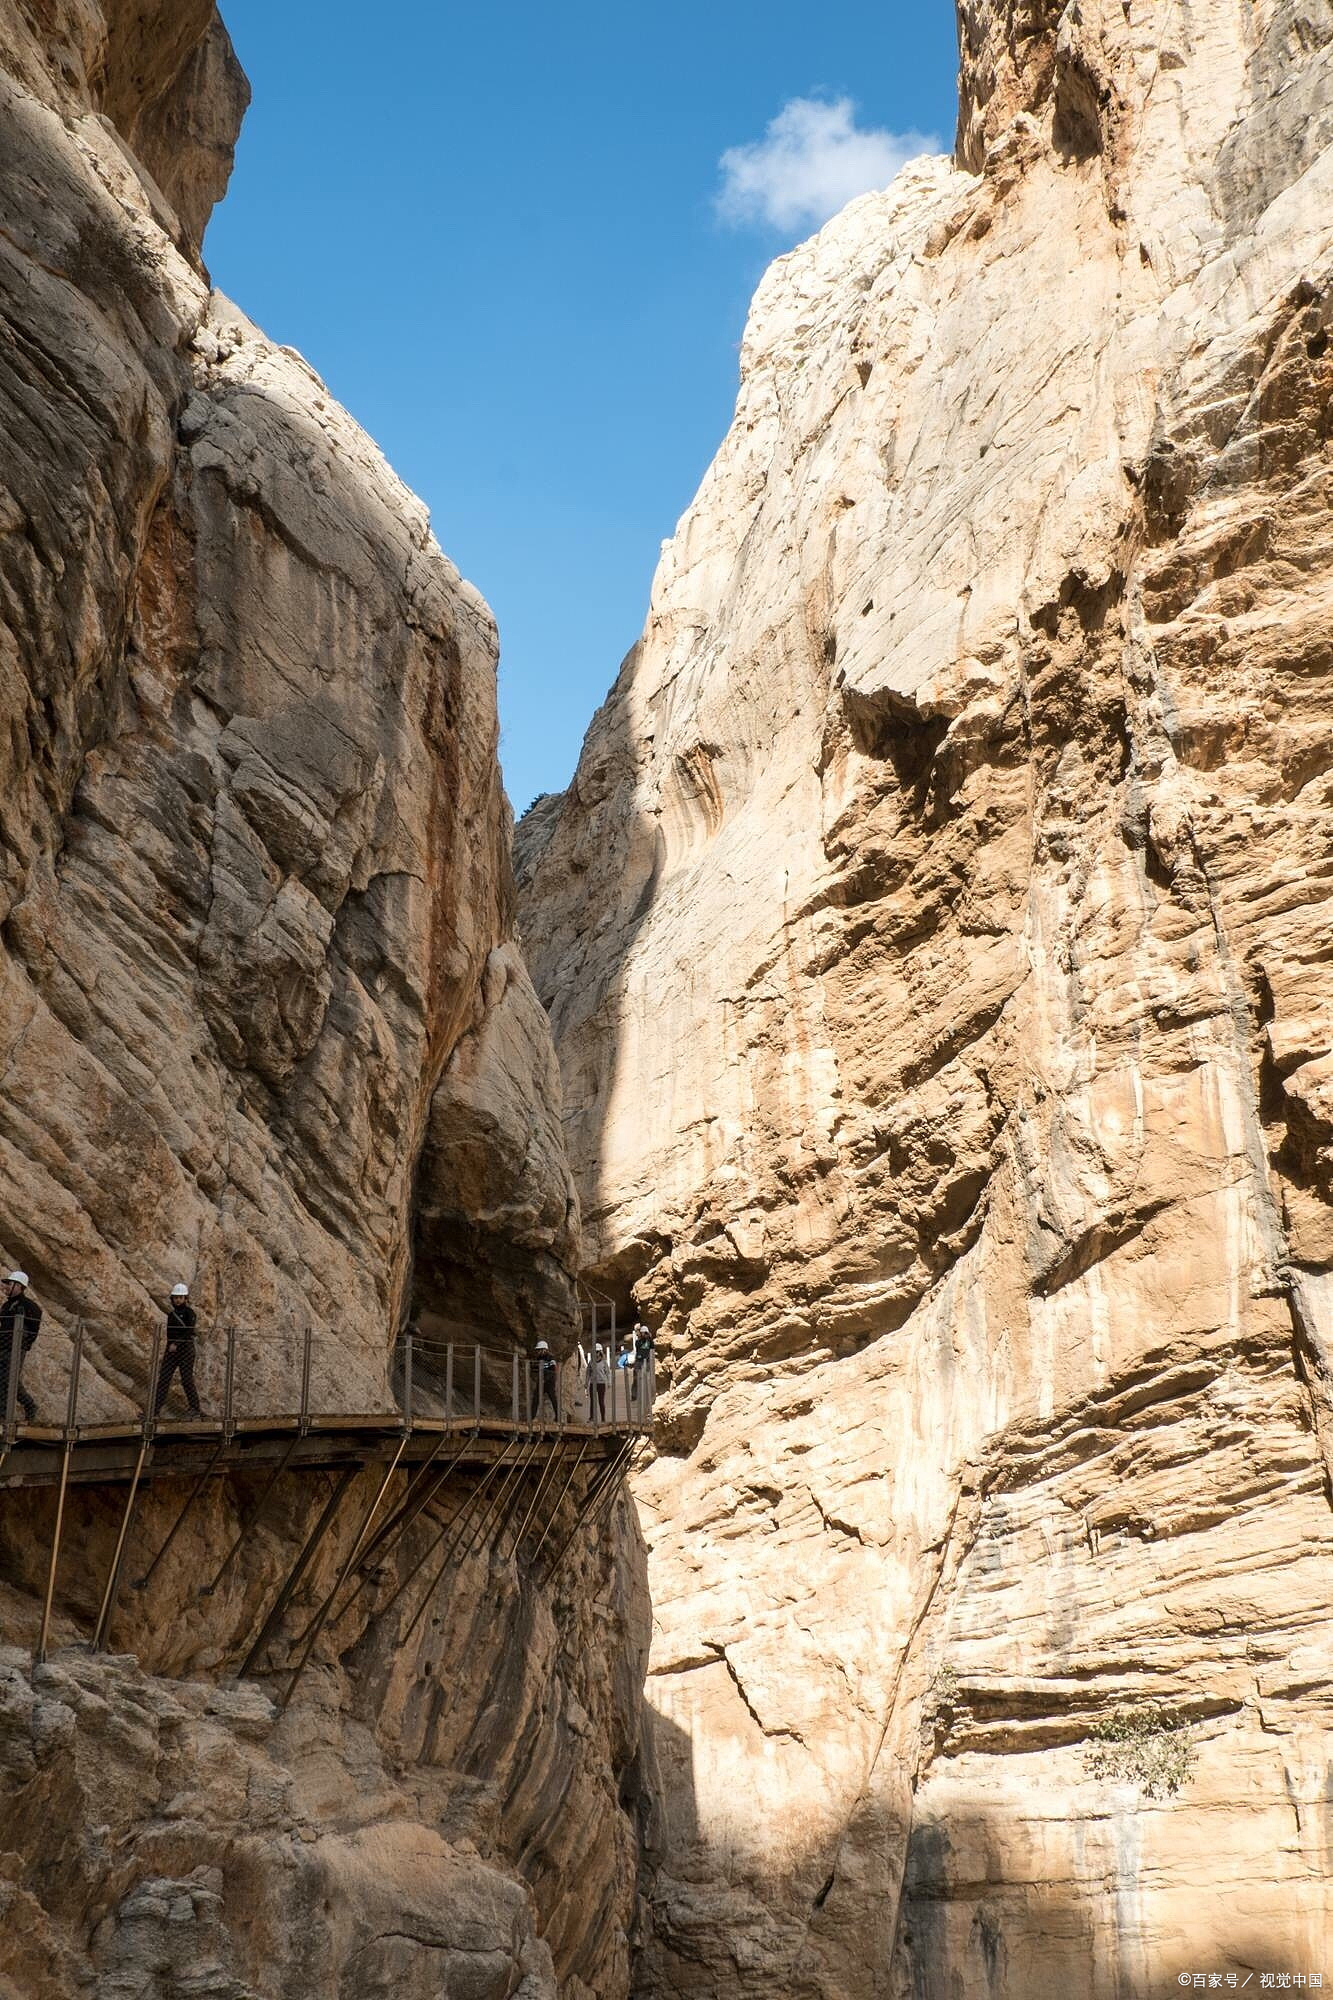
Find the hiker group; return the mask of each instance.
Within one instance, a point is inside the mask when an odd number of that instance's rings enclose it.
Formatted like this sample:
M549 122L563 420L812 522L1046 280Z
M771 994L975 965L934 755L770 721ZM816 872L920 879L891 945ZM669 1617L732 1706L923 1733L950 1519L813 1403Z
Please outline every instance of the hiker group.
M655 1338L645 1323L639 1319L620 1343L593 1338L587 1348L577 1345L576 1403L583 1409L565 1412L603 1425L608 1419L608 1390L611 1422L647 1416L655 1391ZM16 1267L4 1278L0 1315L0 1425L9 1436L19 1411L28 1425L37 1421L37 1403L21 1378L24 1364L41 1331L43 1310L30 1293L28 1273ZM159 1419L174 1381L178 1381L192 1421L205 1421L195 1379L197 1319L185 1282L172 1286L165 1308L164 1341L152 1388L151 1409L153 1421ZM545 1340L537 1341L529 1419L562 1421L560 1366Z
M22 1380L23 1363L40 1335L43 1309L30 1294L28 1273L16 1267L4 1279L4 1298L0 1305L0 1424L9 1425L14 1410L21 1410L27 1424L37 1421L37 1404ZM171 1290L166 1310L164 1343L153 1392L152 1408L154 1419L160 1415L173 1381L177 1376L193 1420L204 1420L194 1376L198 1317L189 1301L189 1287L179 1282Z
M638 1320L617 1350L611 1343L594 1339L586 1350L581 1342L576 1349L579 1386L586 1394L586 1414L590 1420L606 1423L608 1414L608 1389L613 1386L613 1370L624 1377L624 1390L612 1394L612 1414L645 1414L654 1392L655 1340L651 1330ZM545 1340L537 1341L535 1353L536 1368L530 1414L533 1421L543 1419L548 1408L555 1422L561 1421L560 1369Z

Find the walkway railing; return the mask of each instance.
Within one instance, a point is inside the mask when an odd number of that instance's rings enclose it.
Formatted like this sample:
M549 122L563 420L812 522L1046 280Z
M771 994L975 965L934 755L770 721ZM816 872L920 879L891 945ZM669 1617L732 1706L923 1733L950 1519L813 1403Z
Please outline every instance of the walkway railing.
M608 1341L591 1376L587 1356L562 1362L554 1411L535 1355L479 1342L440 1341L409 1331L394 1346L383 1381L380 1408L359 1408L345 1345L313 1330L283 1335L233 1326L197 1330L205 1391L219 1391L213 1410L182 1420L157 1409L165 1336L159 1328L134 1415L93 1422L80 1402L87 1382L88 1325L80 1319L71 1330L63 1409L57 1421L19 1420L20 1337L0 1360L6 1375L0 1438L0 1487L56 1486L57 1499L36 1659L46 1656L70 1485L115 1485L127 1489L91 1644L106 1647L127 1563L140 1490L151 1479L188 1479L188 1494L156 1551L135 1563L134 1590L146 1590L210 1480L237 1470L265 1473L263 1487L213 1574L196 1589L201 1600L215 1595L263 1517L284 1472L337 1471L338 1479L239 1669L246 1674L263 1663L295 1593L336 1521L356 1473L377 1462L383 1470L333 1585L303 1633L283 1699L288 1701L325 1625L341 1619L410 1526L459 1474L473 1474L474 1483L377 1616L395 1607L428 1562L440 1558L404 1636L411 1638L450 1565L509 1537L547 1585L573 1551L580 1532L604 1523L650 1425L654 1389L650 1357L635 1368L617 1367ZM400 1467L409 1484L397 1505L388 1505L389 1487ZM555 1527L567 1500L574 1522L561 1537Z
M639 1430L649 1424L656 1390L653 1362L625 1366L607 1343L602 1358L603 1394L597 1394L586 1364L573 1355L557 1363L557 1408L552 1412L536 1354L481 1342L448 1342L407 1332L394 1345L382 1383L382 1405L367 1410L371 1397L371 1358L363 1358L367 1394L348 1403L347 1375L362 1359L331 1334L227 1326L199 1328L195 1344L196 1379L206 1412L198 1419L171 1413L170 1399L185 1400L180 1382L174 1380L160 1412L155 1406L166 1344L161 1326L155 1336L134 1415L93 1418L85 1405L88 1323L80 1318L71 1331L62 1414L21 1418L19 1404L23 1361L20 1329L14 1329L8 1356L0 1358L5 1394L0 1419L0 1468L20 1437L54 1440L135 1432L150 1441L159 1431L187 1429L231 1438L239 1428L292 1427L301 1436L348 1421L398 1424L410 1430L420 1420L532 1423L543 1429ZM44 1336L44 1361L51 1352Z

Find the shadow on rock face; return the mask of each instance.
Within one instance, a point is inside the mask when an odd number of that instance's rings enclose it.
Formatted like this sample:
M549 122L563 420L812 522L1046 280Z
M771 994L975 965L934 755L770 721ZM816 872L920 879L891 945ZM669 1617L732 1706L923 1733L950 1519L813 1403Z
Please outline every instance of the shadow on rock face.
M1143 1852L1143 1814L1154 1802L1107 1802L1114 1858L1100 1885L1077 1886L1053 1866L1047 1880L1015 1880L1014 1860L1029 1831L979 1798L950 1820L917 1819L906 1837L858 1855L847 1840L829 1868L827 1855L800 1857L811 1888L804 1927L792 1923L792 1883L775 1879L770 1902L752 1872L711 1844L699 1821L692 1739L677 1724L653 1709L648 1733L664 1790L645 1829L641 1921L632 1992L636 2000L749 2000L781 1992L784 2000L1155 2000L1215 1976L1217 1992L1259 1991L1262 1974L1333 1978L1325 1935L1312 1928L1308 1949L1291 1943L1290 1912L1275 1889L1267 1913L1259 1882L1229 1898L1208 1881L1206 1859L1194 1887L1179 1881L1167 1896ZM1199 1898L1211 1905L1210 1917L1198 1922ZM873 1921L865 1920L865 1906L879 1902ZM1188 1802L1158 1808L1189 1813Z

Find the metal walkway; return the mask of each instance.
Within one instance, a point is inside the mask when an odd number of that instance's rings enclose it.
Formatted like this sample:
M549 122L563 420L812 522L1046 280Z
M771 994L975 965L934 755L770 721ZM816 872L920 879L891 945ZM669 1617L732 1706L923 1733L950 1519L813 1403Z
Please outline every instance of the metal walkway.
M583 1369L574 1395L567 1380L557 1394L558 1412L534 1398L535 1366L520 1353L481 1346L400 1341L388 1375L397 1378L397 1408L365 1412L312 1409L314 1335L299 1336L299 1391L293 1411L273 1413L238 1410L234 1391L239 1333L225 1328L221 1415L183 1422L153 1414L162 1343L156 1342L137 1420L83 1424L78 1420L85 1325L77 1321L71 1341L64 1423L15 1422L18 1353L10 1363L7 1407L0 1415L0 1496L6 1489L55 1488L56 1497L37 1659L46 1658L69 1490L91 1486L121 1490L119 1526L90 1643L105 1649L124 1586L144 1592L210 1483L238 1473L257 1475L260 1491L215 1573L197 1588L200 1599L214 1596L271 1507L280 1479L307 1474L334 1473L332 1485L239 1667L241 1675L262 1670L278 1641L288 1609L329 1536L354 1522L348 1552L297 1641L282 1702L289 1700L322 1632L343 1617L365 1588L386 1576L385 1565L414 1524L430 1532L379 1617L397 1608L426 1574L426 1585L402 1640L412 1637L446 1572L483 1548L505 1547L543 1585L549 1584L585 1533L605 1522L651 1424L651 1373L609 1368L603 1396L588 1387ZM137 1506L146 1488L161 1481L184 1485L183 1501L157 1547L143 1548L135 1534ZM356 1475L378 1467L370 1496L357 1505ZM444 1521L431 1508L459 1501Z

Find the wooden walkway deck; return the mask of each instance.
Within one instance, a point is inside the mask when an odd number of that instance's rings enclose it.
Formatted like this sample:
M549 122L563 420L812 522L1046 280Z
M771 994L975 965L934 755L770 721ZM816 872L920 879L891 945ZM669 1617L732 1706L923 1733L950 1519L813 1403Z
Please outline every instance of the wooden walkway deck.
M290 1470L320 1470L395 1460L407 1470L435 1454L442 1436L461 1448L454 1462L462 1469L491 1465L516 1438L533 1443L535 1458L545 1460L583 1447L585 1460L602 1461L615 1455L627 1439L647 1436L648 1421L594 1424L576 1421L542 1425L504 1417L418 1418L408 1429L397 1412L331 1413L308 1418L269 1416L240 1420L228 1428L217 1422L164 1421L151 1428L139 1479L195 1478L207 1469L218 1476L285 1463ZM71 1434L57 1426L18 1424L13 1445L0 1453L0 1489L67 1483L121 1484L132 1480L146 1439L143 1422L81 1426Z
M273 1414L239 1414L232 1400L235 1335L229 1330L223 1416L184 1422L151 1414L158 1350L148 1371L143 1414L130 1422L78 1423L82 1323L75 1324L65 1425L16 1422L17 1353L0 1430L0 1495L54 1487L56 1496L37 1660L46 1656L70 1488L120 1488L119 1526L90 1643L96 1650L108 1646L123 1583L145 1592L190 1514L216 1480L253 1473L258 1493L214 1575L197 1588L200 1600L214 1596L265 1516L281 1481L305 1474L334 1473L326 1499L237 1671L263 1672L297 1593L308 1593L320 1550L331 1535L346 1542L346 1555L298 1641L299 1659L286 1661L285 1706L329 1621L337 1622L396 1553L413 1549L406 1576L376 1617L398 1608L423 1571L431 1571L404 1638L410 1640L446 1571L481 1549L504 1547L526 1576L548 1585L586 1531L604 1522L651 1427L651 1374L644 1378L644 1407L637 1405L629 1377L608 1383L610 1419L522 1417L532 1403L534 1372L530 1358L476 1347L446 1348L440 1369L449 1417L413 1409L411 1343L404 1354L402 1406L374 1411L314 1411L310 1406L312 1336L304 1335L298 1410ZM184 1493L171 1526L154 1548L145 1548L136 1510L145 1485L178 1481ZM367 1499L355 1476L379 1467ZM461 1411L455 1396L455 1358L459 1385L471 1383Z

